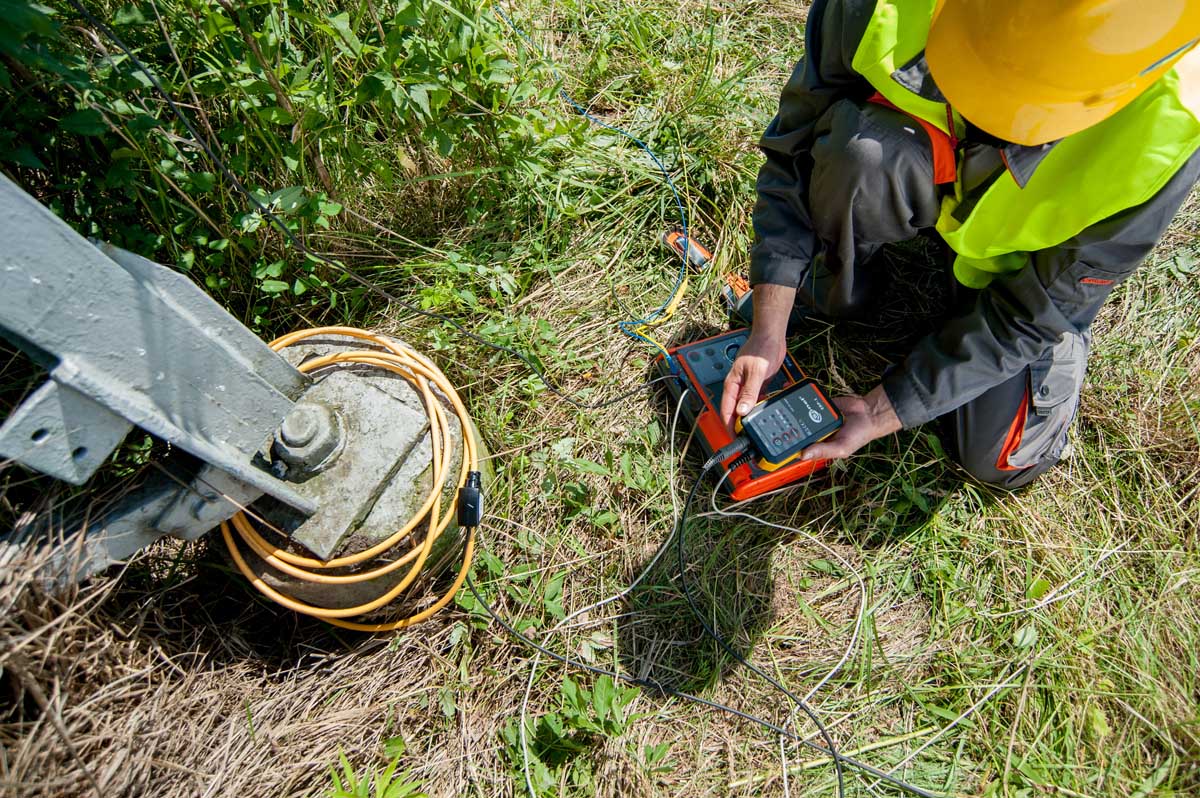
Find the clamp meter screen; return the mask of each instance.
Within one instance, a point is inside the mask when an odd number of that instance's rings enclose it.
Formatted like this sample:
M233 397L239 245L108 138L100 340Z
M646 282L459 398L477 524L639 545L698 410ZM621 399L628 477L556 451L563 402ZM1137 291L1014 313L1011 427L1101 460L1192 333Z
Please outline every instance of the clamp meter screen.
M765 471L773 471L796 459L806 448L826 438L843 425L842 415L811 379L805 379L766 399L739 420L738 431L747 435L760 456L758 467Z

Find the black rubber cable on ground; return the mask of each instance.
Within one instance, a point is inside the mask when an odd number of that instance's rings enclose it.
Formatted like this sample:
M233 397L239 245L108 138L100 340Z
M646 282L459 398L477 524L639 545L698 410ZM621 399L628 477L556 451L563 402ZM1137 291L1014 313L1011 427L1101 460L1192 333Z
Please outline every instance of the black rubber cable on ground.
M583 402L565 393L551 383L540 367L528 356L508 346L491 341L468 329L455 319L437 312L424 309L405 301L378 285L325 256L310 249L287 225L251 194L182 111L149 68L142 62L113 30L85 7L79 0L67 0L68 4L112 41L146 78L199 147L231 186L260 214L270 222L292 245L296 251L326 265L372 292L409 312L446 323L471 340L520 360L536 375L550 393L581 410L599 409L625 400L653 384L674 377L668 375L647 381L616 397L593 403Z
M680 582L689 607L706 632L733 659L768 682L773 688L784 694L813 721L826 744L822 746L801 737L794 732L757 716L724 704L681 691L652 679L636 677L602 668L556 653L528 637L499 615L482 595L469 574L465 577L468 588L489 616L511 636L556 661L598 675L602 675L636 686L651 689L666 695L733 715L772 731L831 758L837 774L837 795L844 798L844 764L920 798L939 798L938 795L865 763L839 753L827 729L816 713L806 701L793 693L768 674L750 663L730 646L719 633L707 623L695 602L686 581L687 568L684 543L687 517L691 505L708 471L740 449L732 445L705 462L686 498L673 532L677 549Z
M802 745L873 777L920 798L944 798L907 782L847 755L832 752L823 746L806 739L783 727L765 719L722 703L681 691L652 679L642 678L603 668L554 652L528 637L499 615L480 592L472 577L468 574L466 581L468 588L487 614L512 637L558 662L597 675L606 676L630 685L648 689L691 703L724 712L757 725Z
M692 503L707 473L723 460L718 453L706 462L688 494L683 506L674 532L680 585L687 603L692 613L709 637L716 641L722 650L742 666L761 677L777 690L787 696L816 726L827 746L829 755L833 758L838 784L838 796L844 796L845 788L841 757L827 729L809 704L767 673L751 663L732 647L718 631L710 625L694 599L687 580L687 566L684 546L687 518ZM729 471L734 470L739 465L730 465Z

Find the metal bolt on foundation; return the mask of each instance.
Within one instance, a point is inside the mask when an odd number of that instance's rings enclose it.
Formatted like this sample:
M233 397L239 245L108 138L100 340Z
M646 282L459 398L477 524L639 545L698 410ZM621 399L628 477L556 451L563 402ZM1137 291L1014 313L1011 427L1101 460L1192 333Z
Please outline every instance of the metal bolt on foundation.
M307 474L317 473L332 464L336 458L342 438L339 415L327 405L311 402L302 402L297 404L285 418L275 436L273 452L292 468L298 469Z

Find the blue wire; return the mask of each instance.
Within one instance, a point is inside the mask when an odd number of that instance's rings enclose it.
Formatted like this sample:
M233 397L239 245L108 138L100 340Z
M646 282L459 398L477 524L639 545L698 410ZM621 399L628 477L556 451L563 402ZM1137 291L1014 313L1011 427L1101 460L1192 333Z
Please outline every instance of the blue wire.
M579 115L598 126L618 134L632 142L648 155L660 171L666 184L670 189L679 212L681 228L685 243L684 251L681 256L681 265L674 287L666 300L655 310L642 319L618 322L617 326L625 335L649 344L662 352L669 365L673 366L671 355L658 344L632 329L660 318L686 278L689 264L688 255L691 246L688 234L687 214L678 189L667 168L646 142L620 127L608 123L592 115L561 87L558 93ZM505 11L499 2L494 2L493 7L497 14L547 66L560 84L565 83L564 77L557 67Z

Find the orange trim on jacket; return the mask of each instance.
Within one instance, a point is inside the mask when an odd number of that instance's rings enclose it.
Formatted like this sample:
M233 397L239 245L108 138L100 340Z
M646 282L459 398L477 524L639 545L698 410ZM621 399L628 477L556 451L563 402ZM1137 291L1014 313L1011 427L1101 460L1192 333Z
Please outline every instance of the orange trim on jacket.
M1009 458L1020 446L1022 440L1024 427L1027 419L1029 402L1029 390L1028 385L1024 392L1016 414L1011 424L1004 444L996 461L996 468L1002 471L1013 471L1022 470L1028 466L1022 467L1014 466L1009 463Z
M957 178L956 149L958 141L956 137L948 134L920 117L908 113L887 99L877 91L868 101L903 113L918 123L926 132L931 144L934 172L934 185L954 183ZM947 114L952 130L953 128L953 119L948 105Z

